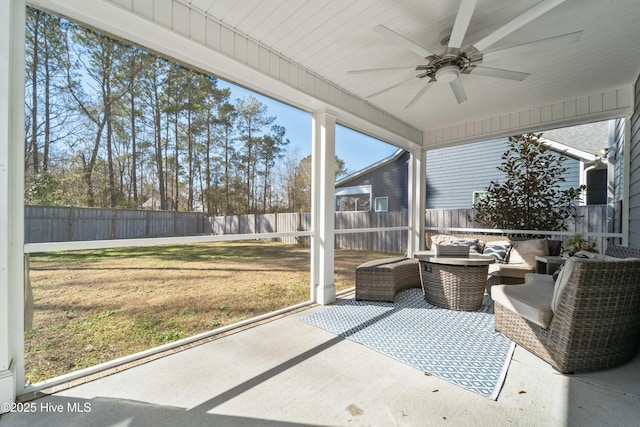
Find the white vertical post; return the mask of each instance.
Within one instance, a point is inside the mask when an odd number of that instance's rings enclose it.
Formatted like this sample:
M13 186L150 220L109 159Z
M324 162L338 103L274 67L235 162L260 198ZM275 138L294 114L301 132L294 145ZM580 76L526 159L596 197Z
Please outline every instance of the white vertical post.
M407 257L412 257L414 252L422 250L425 247L424 240L425 206L426 190L426 153L424 149L417 149L410 152L410 156L408 174L408 183L409 187L408 191L409 201L409 233L407 253Z
M632 143L632 134L631 125L632 115L628 113L625 119L624 148L623 149L623 183L622 214L622 224L621 231L623 236L621 242L623 246L629 246L630 218L630 193L631 165Z
M23 202L24 174L23 170L24 158L24 52L25 6L24 0L0 1L0 403L14 401L18 389L23 391L23 386L16 385L21 381L24 385L24 350L23 335L24 328L23 273Z
M335 241L334 232L335 152L335 133L336 117L326 112L320 112L313 115L312 162L312 228L313 232L311 250L311 299L320 304L328 304L335 301L336 291L334 280L334 251Z

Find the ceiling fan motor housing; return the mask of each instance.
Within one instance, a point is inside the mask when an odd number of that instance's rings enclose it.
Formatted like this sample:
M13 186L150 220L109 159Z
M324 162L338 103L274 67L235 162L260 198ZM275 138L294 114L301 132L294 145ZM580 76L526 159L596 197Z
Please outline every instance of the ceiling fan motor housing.
M447 65L438 69L435 73L435 77L436 81L443 83L449 83L453 81L458 78L460 73L460 69L455 65Z
M442 83L449 83L459 77L460 73L468 73L473 68L473 64L482 61L482 54L477 53L470 58L466 52L458 52L455 54L447 54L442 57L435 55L428 57L429 63L425 65L418 65L415 70L425 70L424 74L419 75L420 78L428 77Z

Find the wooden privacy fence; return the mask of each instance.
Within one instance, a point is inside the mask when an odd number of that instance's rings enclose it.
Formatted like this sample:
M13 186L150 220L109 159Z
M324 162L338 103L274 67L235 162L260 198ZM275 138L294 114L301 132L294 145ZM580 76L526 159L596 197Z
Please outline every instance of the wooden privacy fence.
M307 213L284 213L206 217L202 212L185 212L92 208L25 206L25 243L33 243L184 236L209 234L222 235L307 231L311 230L311 215ZM391 253L406 253L408 234L406 230L341 233L335 233L335 248L377 251ZM395 227L407 227L409 215L405 212L335 212L335 230ZM610 233L606 206L584 206L577 209L578 220L568 231L576 233ZM474 211L461 209L430 209L425 211L425 226L444 228L483 228L477 224L469 222L467 218ZM308 246L310 237L282 237L280 241ZM594 237L601 252L606 246L606 237Z
M157 211L120 209L30 206L25 206L25 243L36 243L70 241L83 241L156 237L186 236L210 233L210 223L203 213L191 212Z
M205 234L223 235L307 231L311 230L311 213L283 213L207 217L201 212L182 212L92 208L25 206L25 243L34 243L163 237L200 235ZM381 231L375 232L344 234L335 234L336 248L383 251L390 253L404 253L407 247L407 231ZM370 228L407 226L407 214L403 212L335 212L335 229ZM284 237L277 240L309 246L309 237Z
M609 233L618 232L620 230L614 231L613 218L607 215L610 209L607 205L592 205L588 206L578 206L576 213L576 220L571 223L566 231L570 233L581 233L590 239L596 242L596 247L600 252L604 252L608 243L607 237L597 235ZM468 217L473 217L473 209L427 209L425 217L425 227L450 228L487 228L468 219ZM565 240L569 237L559 235L551 237L558 240ZM595 236L589 236L590 233Z

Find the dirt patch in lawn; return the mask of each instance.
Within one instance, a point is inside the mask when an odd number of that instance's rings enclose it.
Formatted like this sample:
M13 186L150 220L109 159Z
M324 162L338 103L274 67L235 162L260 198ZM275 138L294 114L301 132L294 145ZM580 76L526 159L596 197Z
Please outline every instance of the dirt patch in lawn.
M273 242L252 241L126 248L89 251L74 251L32 255L30 259L30 277L34 298L33 329L25 333L25 366L27 383L37 382L134 353L309 300L309 248ZM390 256L380 253L346 250L337 250L335 256L335 281L338 291L355 286L355 267L366 260Z

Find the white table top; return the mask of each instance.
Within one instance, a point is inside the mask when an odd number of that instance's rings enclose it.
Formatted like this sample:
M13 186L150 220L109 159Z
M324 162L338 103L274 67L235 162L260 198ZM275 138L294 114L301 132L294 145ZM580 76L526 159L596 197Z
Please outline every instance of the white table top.
M469 266L475 266L487 265L495 263L496 259L489 255L471 255L468 257L456 257L436 256L433 251L419 251L414 253L414 257L422 261L438 264Z

